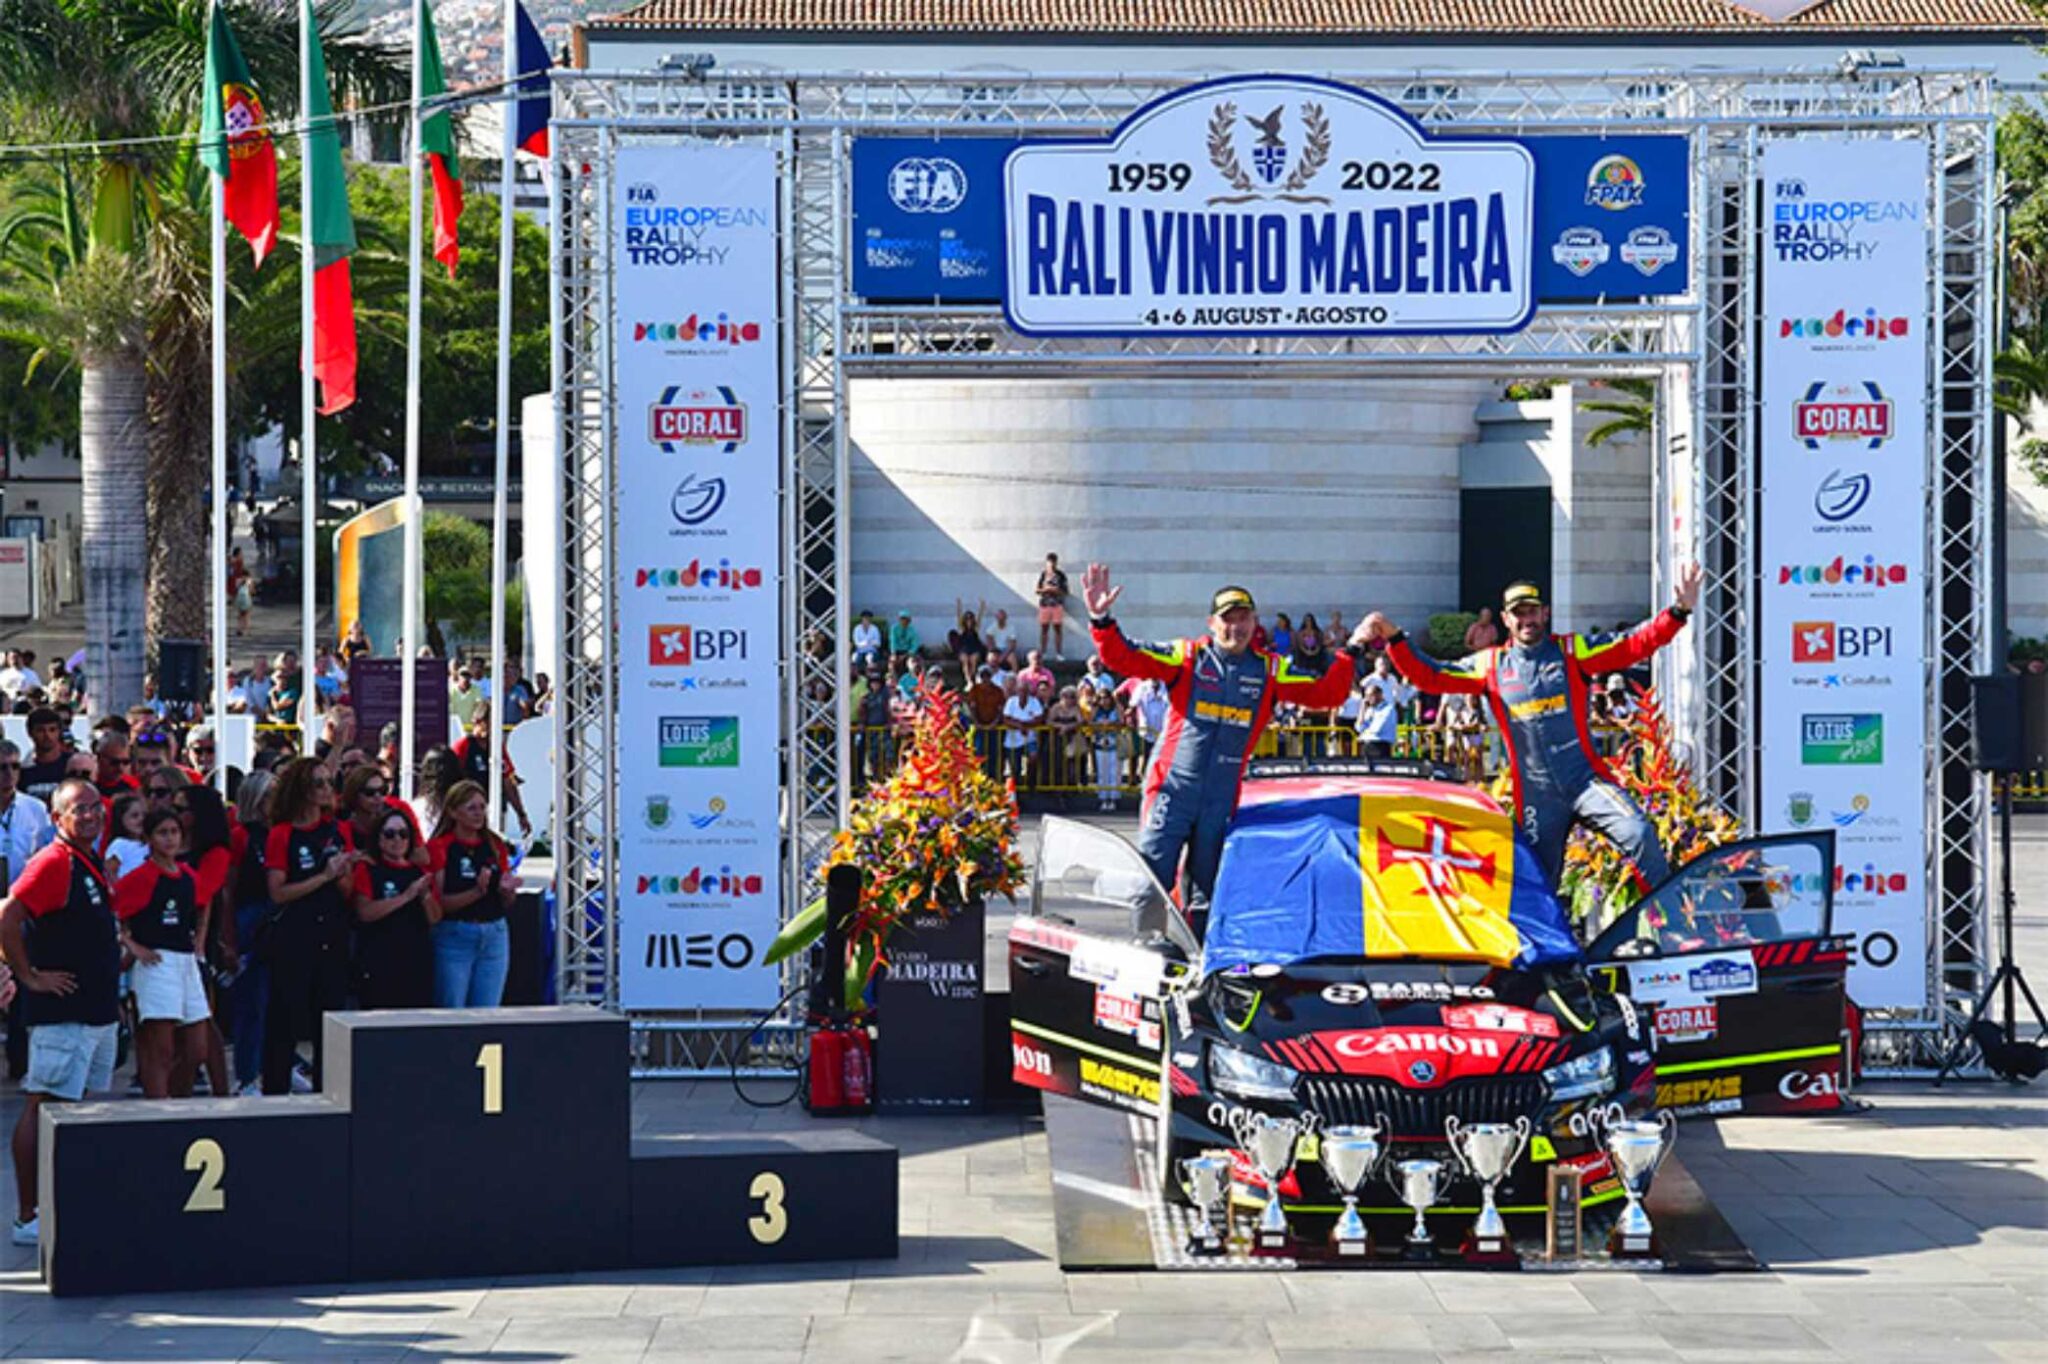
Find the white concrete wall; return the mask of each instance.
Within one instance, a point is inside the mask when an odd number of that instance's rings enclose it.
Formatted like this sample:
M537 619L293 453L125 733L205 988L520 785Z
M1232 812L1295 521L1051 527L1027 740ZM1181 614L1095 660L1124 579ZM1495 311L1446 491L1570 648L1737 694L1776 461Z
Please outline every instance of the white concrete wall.
M2013 455L2020 443L2031 436L2048 439L2048 404L2037 405L2030 430L2011 422L2007 432L2006 495L2006 525L2007 623L2013 634L2034 637L2048 636L2048 489L2037 483Z
M46 533L54 535L67 530L75 537L83 519L79 459L64 452L60 445L52 444L39 449L13 451L6 474L6 508L8 515L36 515L46 519Z
M852 385L854 605L887 617L907 607L928 644L950 627L955 595L1009 608L1020 638L1036 635L1031 590L1046 551L1058 552L1072 579L1068 656L1081 652L1071 635L1085 626L1078 577L1091 558L1109 562L1126 589L1116 611L1134 637L1198 632L1215 588L1240 581L1259 598L1262 614L1342 611L1350 624L1371 607L1414 621L1455 606L1460 448L1475 437L1474 407L1495 387L1486 382L1022 380L863 380Z
M1651 507L1653 441L1648 434L1628 434L1592 447L1584 436L1606 419L1603 414L1582 412L1579 403L1603 396L1605 390L1584 383L1558 386L1552 398L1555 425L1552 444L1564 461L1553 484L1553 557L1559 570L1555 616L1564 629L1596 630L1643 618L1651 607L1653 554Z

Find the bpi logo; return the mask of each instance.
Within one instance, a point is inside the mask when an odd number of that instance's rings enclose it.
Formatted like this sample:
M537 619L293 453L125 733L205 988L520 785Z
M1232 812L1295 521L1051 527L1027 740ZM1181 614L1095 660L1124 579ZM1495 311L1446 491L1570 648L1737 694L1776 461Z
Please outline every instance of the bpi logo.
M1846 626L1833 622L1794 622L1792 629L1792 662L1808 664L1826 664L1848 659L1890 658L1893 652L1892 629L1886 626Z
M1826 523L1839 524L1857 515L1867 503L1872 490L1872 477L1868 474L1845 475L1836 468L1818 485L1814 498L1814 511Z
M734 901L763 894L764 882L762 876L737 874L728 866L721 866L714 872L696 866L678 874L636 875L636 894Z
M962 167L949 157L906 157L891 167L887 177L887 188L892 203L901 211L913 214L941 214L953 212L964 204L969 188L969 181Z
M747 438L747 411L729 386L720 386L711 390L686 390L680 386L669 386L649 409L650 439L668 454L680 453L685 447L714 445L723 453L733 453Z
M748 645L747 630L730 628L714 629L662 624L650 626L648 632L648 661L651 666L684 666L723 661L744 661L747 657Z
M1823 449L1822 441L1863 441L1868 449L1877 449L1892 436L1892 404L1875 382L1833 385L1818 381L1809 386L1804 398L1794 405L1795 432L1810 451Z
M1604 157L1594 164L1588 175L1585 204L1611 211L1620 211L1640 206L1645 190L1645 181L1639 166L1627 156L1616 154Z

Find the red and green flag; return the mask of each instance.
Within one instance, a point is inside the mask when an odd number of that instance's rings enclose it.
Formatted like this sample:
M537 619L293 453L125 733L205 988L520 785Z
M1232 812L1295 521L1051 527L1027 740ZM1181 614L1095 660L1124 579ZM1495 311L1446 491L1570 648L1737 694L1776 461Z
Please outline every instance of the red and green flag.
M458 225L463 203L463 191L450 113L444 108L424 118L421 125L421 150L426 156L433 183L434 205L434 232L433 255L445 265L452 280L459 257ZM430 6L421 0L421 27L416 46L421 73L420 89L423 101L429 101L448 93Z
M325 63L310 0L304 0L310 102L304 113L309 121L308 164L303 170L310 178L312 209L307 231L314 270L314 332L311 342L311 364L322 394L317 410L323 415L335 414L355 402L358 358L350 259L356 246L339 135L333 115Z
M248 240L259 267L276 241L280 226L277 160L263 105L220 4L213 5L206 55L201 150L203 164L222 181L225 218Z

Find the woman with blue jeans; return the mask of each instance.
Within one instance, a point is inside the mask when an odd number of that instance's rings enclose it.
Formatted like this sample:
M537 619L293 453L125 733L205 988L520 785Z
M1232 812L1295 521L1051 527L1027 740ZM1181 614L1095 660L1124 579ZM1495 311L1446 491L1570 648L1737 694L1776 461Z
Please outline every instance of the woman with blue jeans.
M485 788L474 781L462 781L449 790L430 849L431 864L441 916L433 931L435 1005L450 1008L497 1007L501 1002L509 967L509 932L505 915L518 890L504 842L487 828L488 804Z

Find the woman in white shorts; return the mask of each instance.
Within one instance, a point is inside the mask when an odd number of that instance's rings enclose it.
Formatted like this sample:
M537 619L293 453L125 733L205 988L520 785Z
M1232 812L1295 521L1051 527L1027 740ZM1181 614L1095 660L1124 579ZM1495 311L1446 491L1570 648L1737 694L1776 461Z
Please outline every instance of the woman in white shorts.
M204 1026L211 1014L196 956L196 944L205 941L207 907L200 902L192 870L178 860L183 838L180 820L173 809L157 809L145 816L143 834L150 853L141 866L123 876L115 885L114 902L124 948L135 961L132 978L139 1022L136 1045L138 1075L147 1098L189 1095L204 1048Z

